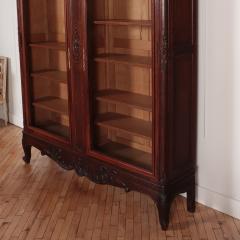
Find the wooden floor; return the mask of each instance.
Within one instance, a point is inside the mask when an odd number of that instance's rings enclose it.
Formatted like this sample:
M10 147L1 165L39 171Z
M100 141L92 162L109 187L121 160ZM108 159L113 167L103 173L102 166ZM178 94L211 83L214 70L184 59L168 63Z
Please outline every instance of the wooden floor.
M187 212L184 198L178 197L173 205L169 230L165 232L160 230L156 207L151 199L145 195L134 192L127 193L116 187L96 185L85 178L79 178L73 171L68 172L63 170L47 157L41 157L38 150L33 150L31 165L25 165L21 159L23 155L21 145L21 129L12 126L0 129L0 240L56 239L97 240L128 240L149 240L166 239L170 240L179 239L192 240L203 239L214 239L218 240L225 239L240 239L240 221L226 215L198 204L196 214L191 214Z

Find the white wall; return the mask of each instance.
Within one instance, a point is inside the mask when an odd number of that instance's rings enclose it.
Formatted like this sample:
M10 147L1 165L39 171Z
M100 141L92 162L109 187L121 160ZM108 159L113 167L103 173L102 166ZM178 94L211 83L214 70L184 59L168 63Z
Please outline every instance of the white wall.
M199 0L200 6L200 54L199 65L199 108L198 163L198 182L199 186L198 193L198 200L207 205L230 214L236 217L240 218L240 119L240 13L240 0Z
M18 49L17 18L16 4L16 0L0 0L1 5L0 10L0 56L5 56L9 58L9 87L8 85L9 91L9 115L10 121L16 125L21 126L23 125L22 114L21 86L20 74L19 59ZM0 118L3 112L0 106Z
M240 189L239 185L240 181L240 43L240 0L231 0L231 5L228 0L199 0L199 16L200 20L199 29L199 97L198 138L198 201L219 210L234 216L240 218ZM0 17L0 55L5 55L11 58L10 67L10 111L11 121L18 125L22 124L21 96L19 66L17 44L17 30L16 9L15 0L1 0Z

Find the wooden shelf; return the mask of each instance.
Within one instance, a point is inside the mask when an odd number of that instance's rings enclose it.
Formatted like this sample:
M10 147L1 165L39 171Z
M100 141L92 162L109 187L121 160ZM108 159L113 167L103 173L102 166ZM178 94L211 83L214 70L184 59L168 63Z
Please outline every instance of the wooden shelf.
M115 25L132 26L152 26L152 21L150 20L132 20L116 19L111 19L107 20L96 20L95 19L94 24L99 25Z
M62 137L67 138L69 137L69 127L65 126L55 122L46 122L48 123L44 123L44 125L37 125L37 127L48 132L50 132L56 135L58 135Z
M109 103L122 104L132 107L151 112L152 110L152 97L150 96L143 95L129 92L125 91L118 90L112 89L106 89L108 90L103 90L99 91L96 97L97 100Z
M30 45L30 47L40 48L44 48L48 49L57 50L66 51L66 47L65 43L61 42L35 42L37 43L32 43L28 44Z
M67 83L67 72L57 71L42 71L40 72L35 72L31 74L32 77L45 79L48 80L56 81L60 83Z
M153 123L142 120L128 116L116 113L104 113L106 114L101 114L97 119L96 125L110 129L115 129L119 130L142 137L149 139L153 138L152 137L152 124Z
M45 97L40 99L39 99L33 103L34 106L39 108L47 110L53 112L58 113L62 115L68 116L68 101L66 100L54 97Z
M113 142L109 142L109 143L99 146L97 146L97 149L109 156L123 161L128 163L151 171L152 169L152 154L139 150L130 147L125 145Z
M103 62L118 63L128 65L140 66L141 67L151 68L151 57L139 56L130 55L122 54L99 54L93 59L97 62Z

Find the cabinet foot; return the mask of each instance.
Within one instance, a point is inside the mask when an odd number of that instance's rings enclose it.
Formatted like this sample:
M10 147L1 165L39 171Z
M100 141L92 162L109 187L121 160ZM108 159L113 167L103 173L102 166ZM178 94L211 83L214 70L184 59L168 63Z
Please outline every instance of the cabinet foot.
M187 192L187 210L192 213L194 213L196 208L195 197L195 184L193 184L193 185Z
M24 156L23 159L26 164L29 164L31 159L31 145L28 145L23 142L22 144L24 152Z
M164 194L162 194L162 195L158 201L157 202L157 206L159 215L159 219L161 226L162 230L167 230L169 223L170 208L171 204L170 200L168 196Z

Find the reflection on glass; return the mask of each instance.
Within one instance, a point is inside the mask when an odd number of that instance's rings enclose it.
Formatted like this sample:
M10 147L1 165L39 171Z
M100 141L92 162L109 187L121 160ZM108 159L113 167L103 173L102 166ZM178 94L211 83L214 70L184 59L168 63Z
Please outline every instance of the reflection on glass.
M150 171L152 170L152 41L151 0L92 0L93 11L93 16L91 23L94 34L92 46L93 52L93 60L92 65L93 71L92 84L94 87L94 131L93 138L95 150L115 159L125 162Z
M32 103L34 118L34 125L39 128L60 136L65 138L69 138L69 119L68 102L67 69L67 63L65 39L66 39L65 28L65 0L38 1L34 0L29 0L29 7L30 39L29 46L31 54L31 76L33 96Z

